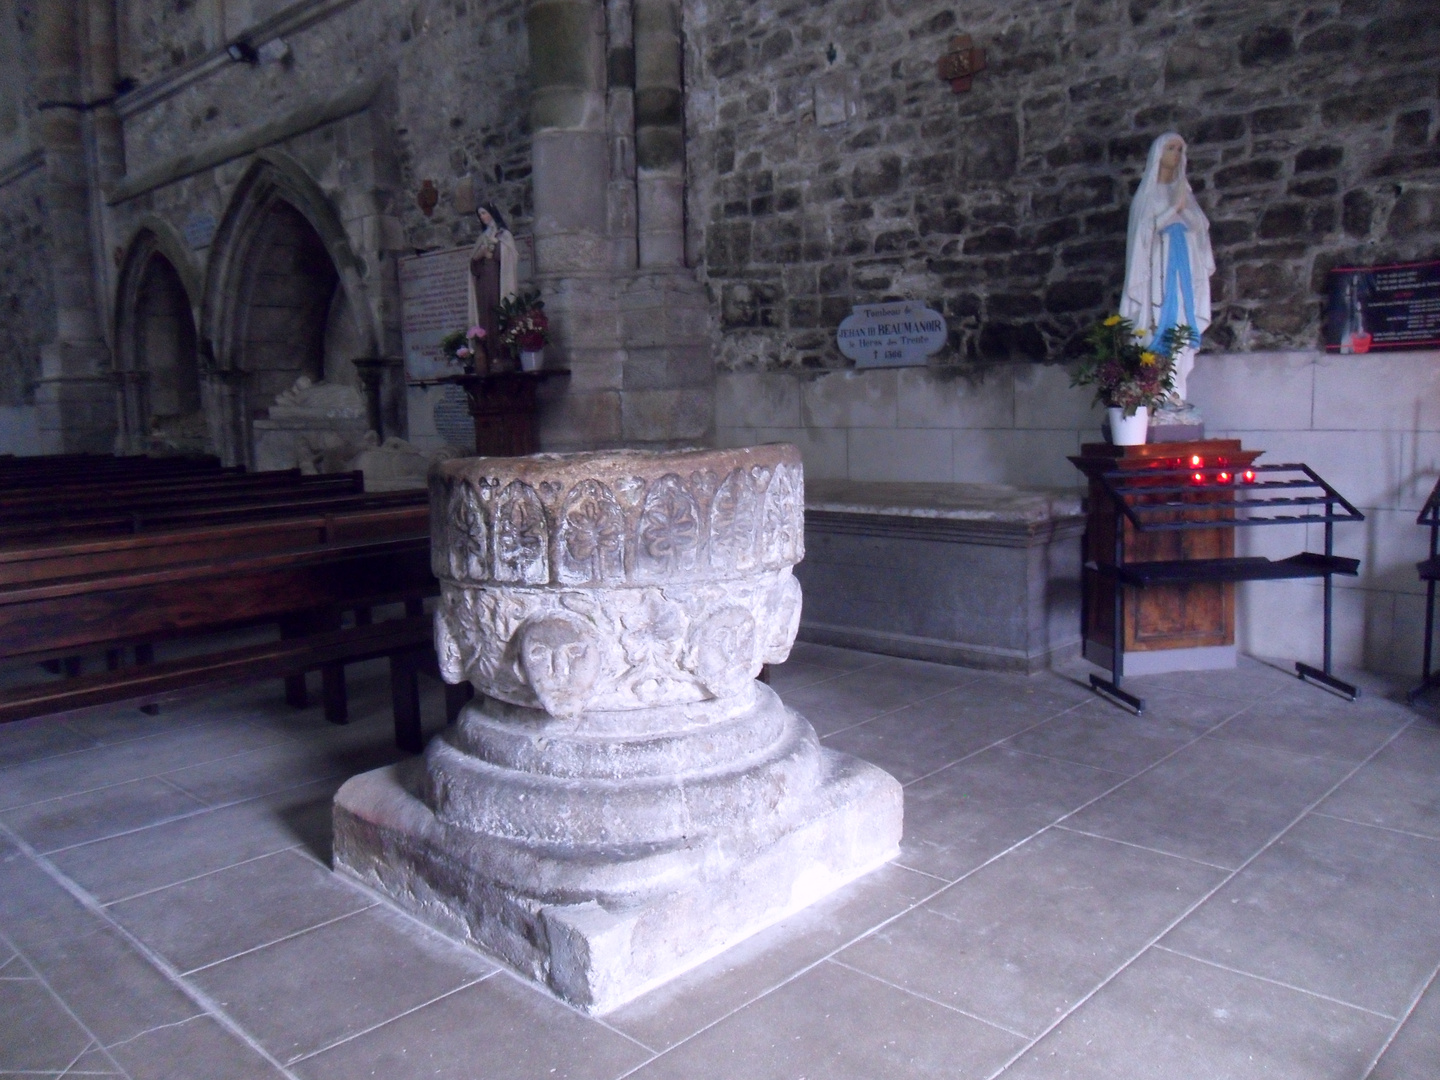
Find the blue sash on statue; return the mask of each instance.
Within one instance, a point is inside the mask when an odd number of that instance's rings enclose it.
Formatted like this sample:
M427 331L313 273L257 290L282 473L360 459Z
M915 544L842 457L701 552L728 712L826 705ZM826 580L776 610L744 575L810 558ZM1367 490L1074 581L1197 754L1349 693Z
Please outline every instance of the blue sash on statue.
M1183 223L1177 222L1163 229L1161 233L1169 239L1168 252L1162 283L1162 305L1158 323L1149 347L1158 350L1167 331L1181 323L1181 299L1184 304L1184 324L1194 330L1197 326L1194 310L1194 293L1188 246L1188 231Z

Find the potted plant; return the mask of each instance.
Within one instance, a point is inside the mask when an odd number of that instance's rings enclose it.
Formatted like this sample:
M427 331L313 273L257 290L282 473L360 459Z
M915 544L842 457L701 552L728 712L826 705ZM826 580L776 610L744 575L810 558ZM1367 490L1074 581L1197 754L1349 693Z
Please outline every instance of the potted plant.
M539 369L543 356L543 350L549 339L548 318L544 312L544 303L537 291L506 299L495 309L498 316L499 341L520 364L522 371L534 371Z
M1095 401L1107 409L1111 440L1115 445L1137 445L1145 442L1150 412L1164 403L1174 389L1175 359L1181 349L1198 344L1198 337L1188 325L1169 328L1155 345L1144 344L1149 332L1135 330L1133 323L1117 314L1108 317L1090 329L1085 338L1088 352L1075 371L1072 381L1073 386L1096 386Z

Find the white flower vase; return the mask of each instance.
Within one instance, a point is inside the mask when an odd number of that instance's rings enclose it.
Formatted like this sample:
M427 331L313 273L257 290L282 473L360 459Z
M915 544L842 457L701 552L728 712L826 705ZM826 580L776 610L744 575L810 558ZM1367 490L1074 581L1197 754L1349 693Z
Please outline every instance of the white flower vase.
M1106 408L1110 432L1110 440L1113 445L1122 446L1143 445L1146 441L1149 418L1149 409L1140 405L1131 416L1126 416L1124 409L1117 407Z
M536 350L532 351L522 350L520 354L520 360L521 370L527 372L539 371L542 365L544 355L543 350Z

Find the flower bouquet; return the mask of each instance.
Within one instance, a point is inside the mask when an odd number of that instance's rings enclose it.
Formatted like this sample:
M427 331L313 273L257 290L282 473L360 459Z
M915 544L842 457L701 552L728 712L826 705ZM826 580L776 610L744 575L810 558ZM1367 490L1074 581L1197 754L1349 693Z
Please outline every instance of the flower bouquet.
M1198 336L1188 325L1168 328L1155 348L1144 343L1150 333L1136 330L1132 322L1118 315L1111 315L1090 329L1085 339L1089 352L1074 371L1072 386L1095 386L1095 401L1108 409L1113 442L1124 444L1132 440L1143 442L1149 412L1167 401L1174 388L1175 358L1183 348L1198 344ZM1131 433L1132 425L1138 427L1138 433Z
M519 360L524 353L537 354L543 350L549 339L549 323L544 311L544 303L537 291L504 300L496 309L499 322L499 343L508 350L512 358Z
M460 366L468 373L475 374L477 358L485 357L483 342L487 335L483 327L476 325L465 331L455 331L445 336L440 343L441 351L451 362Z

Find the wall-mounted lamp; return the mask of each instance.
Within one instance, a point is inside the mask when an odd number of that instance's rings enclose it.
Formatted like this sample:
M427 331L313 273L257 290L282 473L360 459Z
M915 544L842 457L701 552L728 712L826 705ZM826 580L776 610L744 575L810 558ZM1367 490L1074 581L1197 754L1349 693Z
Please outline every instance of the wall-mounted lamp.
M228 44L226 48L227 53L232 61L253 64L258 63L259 55L256 49L247 41L242 38Z

